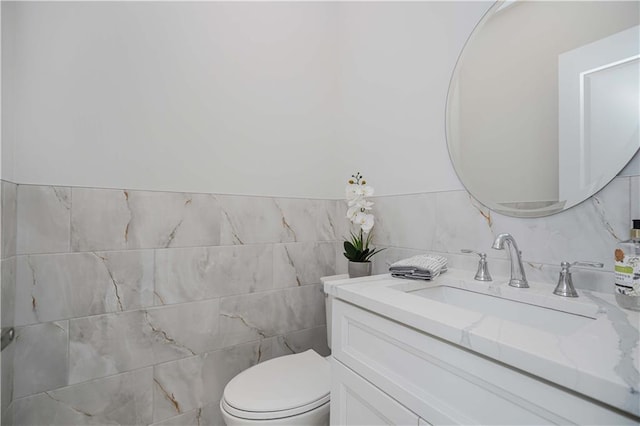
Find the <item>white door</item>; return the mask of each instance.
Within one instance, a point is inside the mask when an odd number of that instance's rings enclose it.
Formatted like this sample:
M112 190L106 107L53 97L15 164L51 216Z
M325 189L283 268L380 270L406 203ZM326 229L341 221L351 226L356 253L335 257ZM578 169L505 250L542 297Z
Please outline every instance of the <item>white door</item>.
M560 200L567 200L567 204L571 205L600 189L613 178L640 147L640 26L636 26L559 55L558 61L559 95L559 192Z

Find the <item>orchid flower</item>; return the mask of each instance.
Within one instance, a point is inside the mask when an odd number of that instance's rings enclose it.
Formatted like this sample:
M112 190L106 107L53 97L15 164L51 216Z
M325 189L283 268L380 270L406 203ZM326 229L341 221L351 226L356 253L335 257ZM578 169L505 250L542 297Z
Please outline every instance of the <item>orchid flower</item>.
M372 228L374 224L374 215L360 212L355 215L353 222L359 225L361 229L364 233L369 233Z
M381 250L370 249L369 244L372 238L372 234L370 234L375 222L374 215L370 213L374 204L365 198L374 195L374 188L366 184L361 174L357 172L348 183L345 189L346 198L348 206L346 218L360 229L358 233L351 232L351 241L345 241L344 245L345 249L344 255L350 260L356 262L368 262L370 258Z

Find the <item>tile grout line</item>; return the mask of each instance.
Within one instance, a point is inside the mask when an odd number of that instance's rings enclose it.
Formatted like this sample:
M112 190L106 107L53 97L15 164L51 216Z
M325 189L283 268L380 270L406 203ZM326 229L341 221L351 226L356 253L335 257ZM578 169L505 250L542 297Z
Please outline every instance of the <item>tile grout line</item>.
M328 240L287 241L276 241L260 242L240 244L210 245L179 246L165 247L149 247L129 248L101 249L97 248L93 250L70 251L56 252L34 252L16 253L15 256L48 256L93 253L132 252L139 251L162 250L180 250L195 249L218 248L238 248L275 245L317 244L342 242L342 239L330 239Z
M113 311L81 316L52 319L40 322L17 325L13 326L17 328L32 327L44 324L63 321L74 321L86 319L91 319L103 316L115 316L152 310L160 310L164 308L171 308L191 304L218 301L219 304L222 299L236 298L240 297L266 294L271 293L290 292L299 289L307 289L323 285L319 282L311 284L305 284L301 286L290 286L256 291L249 293L243 293L227 295L216 297L186 301L174 303L158 305L143 306L121 311Z
M74 203L73 202L73 189L69 188L70 203L69 214L69 248L70 252L73 252L72 241L72 233L73 235L72 226L72 215Z
M115 377L138 372L147 369L154 369L157 367L166 365L187 359L206 357L214 353L234 349L239 347L258 343L268 339L272 339L276 340L280 337L285 337L292 334L313 330L323 327L326 328L326 324L324 324L293 331L283 334L279 334L265 338L259 338L222 347L200 353L195 355L191 355L157 363L139 367L130 370L122 371L104 376L93 378L76 383L70 384L68 379L66 385L53 389L38 392L17 398L15 401L33 397L48 392L61 390L73 387L79 385L83 385ZM154 372L152 370L152 378Z

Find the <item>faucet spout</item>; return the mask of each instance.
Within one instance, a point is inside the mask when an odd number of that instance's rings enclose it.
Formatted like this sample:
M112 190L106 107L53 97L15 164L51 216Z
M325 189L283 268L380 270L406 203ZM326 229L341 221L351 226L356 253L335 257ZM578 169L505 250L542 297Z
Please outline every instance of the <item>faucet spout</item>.
M505 244L507 247L507 251L510 263L511 274L509 284L511 286L519 288L529 288L524 269L521 256L521 253L513 236L507 233L503 233L498 235L492 244L492 248L499 250L505 249Z

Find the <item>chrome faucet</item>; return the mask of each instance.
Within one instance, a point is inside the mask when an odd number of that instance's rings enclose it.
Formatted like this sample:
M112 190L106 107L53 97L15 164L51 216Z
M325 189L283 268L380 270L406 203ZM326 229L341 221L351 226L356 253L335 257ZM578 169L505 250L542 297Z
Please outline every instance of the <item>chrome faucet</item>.
M566 297L579 297L579 296L573 285L570 267L575 265L580 266L584 266L598 268L603 268L604 264L599 262L585 261L578 261L573 263L565 262L561 262L561 269L558 283L553 293L556 295Z
M511 277L508 285L519 288L529 288L522 262L521 253L519 250L515 240L509 233L498 234L491 248L501 250L503 249L506 242L508 256L510 260Z

